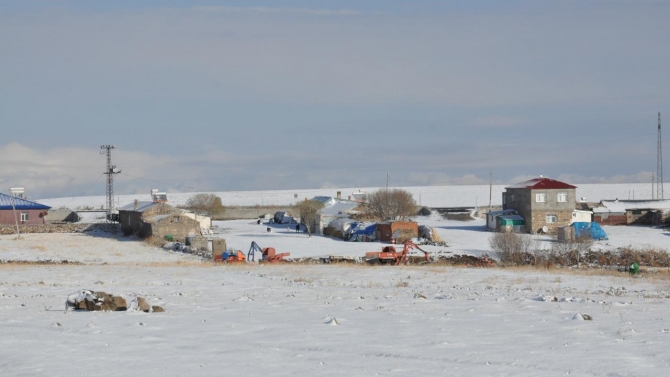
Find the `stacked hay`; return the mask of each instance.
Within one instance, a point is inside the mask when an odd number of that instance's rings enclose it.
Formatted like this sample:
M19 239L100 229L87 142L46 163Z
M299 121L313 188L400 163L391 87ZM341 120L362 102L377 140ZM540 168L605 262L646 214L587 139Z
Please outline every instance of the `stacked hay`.
M398 229L396 232L398 233L395 242L397 244L402 244L407 241L417 236L416 231L411 229Z
M432 241L442 243L440 242L444 242L444 241L440 236L436 229L431 227L432 235Z

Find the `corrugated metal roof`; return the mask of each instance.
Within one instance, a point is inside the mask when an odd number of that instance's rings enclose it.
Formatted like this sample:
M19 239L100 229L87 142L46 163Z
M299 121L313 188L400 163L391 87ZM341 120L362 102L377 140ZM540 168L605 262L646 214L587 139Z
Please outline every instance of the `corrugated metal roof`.
M12 202L13 199L14 207L18 210L49 210L51 207L42 204L19 198L10 196L6 194L0 193L0 210L13 209Z
M605 213L609 212L622 213L628 210L643 209L647 209L670 210L670 200L603 200L601 203L604 207L597 207L593 209L594 213Z
M506 187L507 188L517 188L540 189L573 189L577 187L560 181L559 181L548 178L541 177L522 182Z

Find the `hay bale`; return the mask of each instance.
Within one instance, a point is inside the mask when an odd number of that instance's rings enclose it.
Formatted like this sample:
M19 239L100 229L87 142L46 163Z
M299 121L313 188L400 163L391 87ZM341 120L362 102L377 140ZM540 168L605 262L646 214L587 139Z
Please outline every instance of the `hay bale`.
M440 236L436 229L431 227L432 233L432 238L431 240L435 242L444 242L444 241Z
M418 236L415 230L409 229L401 229L397 230L398 233L395 242L396 242L396 244L401 244Z

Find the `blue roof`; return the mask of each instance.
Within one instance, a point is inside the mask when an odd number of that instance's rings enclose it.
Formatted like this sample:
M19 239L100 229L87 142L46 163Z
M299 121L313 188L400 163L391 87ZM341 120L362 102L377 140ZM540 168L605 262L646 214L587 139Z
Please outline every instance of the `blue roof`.
M12 203L12 198L15 208L18 210L47 210L51 208L51 207L42 204L11 196L6 194L0 193L0 210L10 210L13 208Z

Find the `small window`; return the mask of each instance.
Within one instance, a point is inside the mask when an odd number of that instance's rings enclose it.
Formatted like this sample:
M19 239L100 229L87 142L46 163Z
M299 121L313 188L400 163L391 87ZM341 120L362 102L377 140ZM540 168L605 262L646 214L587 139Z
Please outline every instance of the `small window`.
M642 213L642 211L640 210L633 210L632 213L634 215L641 215Z
M174 216L174 222L179 222L179 218L180 219L177 215L175 218Z
M568 196L567 192L562 192L557 194L557 201L563 203L567 202L567 198Z
M29 220L28 212L22 212L21 215L21 222L25 222Z
M556 223L558 220L556 215L546 215L546 222L549 223Z
M544 193L536 193L536 202L546 202L546 194Z

